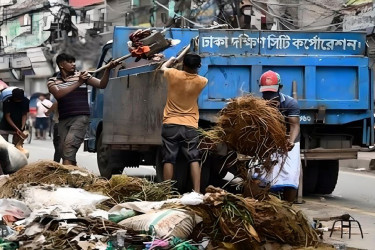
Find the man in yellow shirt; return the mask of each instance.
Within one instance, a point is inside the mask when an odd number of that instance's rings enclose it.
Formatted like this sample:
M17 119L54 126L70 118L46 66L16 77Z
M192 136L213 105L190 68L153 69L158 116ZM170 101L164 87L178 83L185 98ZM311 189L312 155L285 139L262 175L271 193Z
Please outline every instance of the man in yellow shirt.
M172 57L160 67L164 72L164 77L166 78L168 91L166 104L164 109L162 133L162 139L163 147L162 151L164 168L163 176L164 180L169 180L173 178L173 170L179 150L181 150L189 162L194 191L200 192L200 179L201 175L200 158L198 148L199 139L198 128L199 113L198 106L198 98L202 90L206 86L208 79L198 75L198 70L201 65L201 59L199 55L193 53L189 53L184 57L183 64L183 70L179 70L172 68L168 68L176 59Z

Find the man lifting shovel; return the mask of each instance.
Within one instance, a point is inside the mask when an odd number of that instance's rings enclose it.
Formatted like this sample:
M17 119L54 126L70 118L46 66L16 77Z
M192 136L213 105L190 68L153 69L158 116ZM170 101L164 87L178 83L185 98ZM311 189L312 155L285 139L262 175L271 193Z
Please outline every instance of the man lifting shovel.
M88 85L102 89L106 88L109 80L110 70L120 64L120 62L111 61L105 70L102 78L98 79L90 75L87 71L81 72L76 71L75 57L67 54L63 53L57 56L56 63L60 71L56 76L49 79L47 85L50 93L54 95L58 102L59 122L58 129L60 137L60 147L64 165L76 165L76 154L83 141L89 121L90 110L88 100Z
M131 57L132 53L116 59L95 71L98 72L104 69L102 78L98 79L89 74L87 71L81 72L76 71L75 57L67 54L63 53L56 57L56 63L60 71L56 76L49 79L47 85L50 93L54 95L58 103L59 122L58 127L60 138L60 150L64 165L76 165L76 154L83 141L89 121L90 111L88 101L88 94L87 89L88 85L102 89L106 88L109 80L110 70L114 68L127 58ZM154 34L150 32L149 37L145 36L144 38L139 40L139 46L150 46L150 50L146 56L149 58L153 55L149 52L158 53L172 44L164 42L165 46L155 46L160 43L160 39L155 43ZM160 32L155 34L157 36Z

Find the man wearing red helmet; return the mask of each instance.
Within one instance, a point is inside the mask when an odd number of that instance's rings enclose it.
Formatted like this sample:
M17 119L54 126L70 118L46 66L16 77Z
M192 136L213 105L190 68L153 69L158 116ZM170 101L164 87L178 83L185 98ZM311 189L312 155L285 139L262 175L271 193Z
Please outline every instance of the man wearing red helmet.
M260 91L262 94L264 99L274 101L276 106L286 119L287 126L287 130L289 137L289 142L290 146L288 156L280 172L281 161L274 167L272 175L270 177L272 181L271 185L271 189L276 191L283 190L284 199L293 203L296 197L299 184L300 168L300 125L299 121L300 110L297 101L291 97L280 92L282 86L279 74L269 70L260 76Z

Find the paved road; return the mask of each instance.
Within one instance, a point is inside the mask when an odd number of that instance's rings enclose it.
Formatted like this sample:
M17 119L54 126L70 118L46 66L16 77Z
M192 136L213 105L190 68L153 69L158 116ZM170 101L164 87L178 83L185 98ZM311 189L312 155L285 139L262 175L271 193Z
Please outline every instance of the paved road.
M299 206L312 221L312 217L325 217L341 215L347 212L361 223L366 237L362 240L358 234L358 229L353 229L352 239L349 240L347 233L341 240L339 232L335 232L331 239L328 233L325 233L325 241L340 244L344 244L349 247L353 247L363 249L375 249L375 176L374 172L359 172L351 168L340 168L340 172L337 187L332 195L304 197L305 203ZM30 151L30 155L29 162L45 159L52 159L53 155L53 145L51 140L42 141L34 140L29 144L25 144L25 148ZM85 152L81 148L77 156L78 165L87 169L94 173L98 173L96 158L96 154ZM136 174L143 176L140 171L147 175L154 171L152 167L146 166L141 169L127 169L125 170L129 175ZM324 224L330 227L332 222ZM375 152L373 157L375 160Z
M47 160L52 160L54 151L53 144L51 139L44 140L46 141L40 140L32 140L30 144L25 144L24 146L30 153L29 162L33 162L35 161L49 159ZM99 172L97 164L96 153L83 152L83 145L77 154L77 165L85 168L94 173L99 175ZM126 168L124 171L126 174L134 176L155 175L156 173L153 167L149 166L140 166L140 168Z
M375 249L375 176L374 172L359 172L349 168L341 168L340 170L338 182L335 190L331 195L317 196L313 196L303 197L306 203L299 206L310 219L316 217L328 217L337 216L348 213L361 223L364 234L364 239L361 239L358 227L353 228L351 240L349 238L346 230L342 240L340 237L340 231L335 231L331 239L328 232L324 234L325 241L335 244L345 244L346 246L361 249ZM331 229L333 222L322 223ZM338 222L335 226L339 226Z

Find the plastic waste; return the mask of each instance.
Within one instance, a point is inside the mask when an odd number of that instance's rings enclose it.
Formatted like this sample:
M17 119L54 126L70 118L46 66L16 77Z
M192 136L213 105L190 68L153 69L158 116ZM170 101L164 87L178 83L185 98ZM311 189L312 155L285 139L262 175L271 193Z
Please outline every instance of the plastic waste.
M113 222L117 223L123 220L134 216L138 214L134 211L134 210L122 208L120 211L116 212L114 212L108 215L108 219Z

